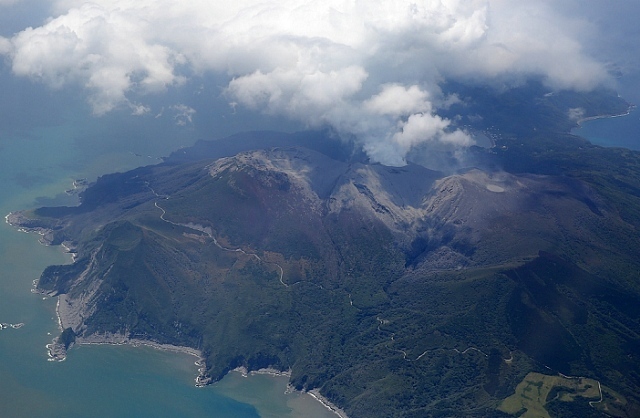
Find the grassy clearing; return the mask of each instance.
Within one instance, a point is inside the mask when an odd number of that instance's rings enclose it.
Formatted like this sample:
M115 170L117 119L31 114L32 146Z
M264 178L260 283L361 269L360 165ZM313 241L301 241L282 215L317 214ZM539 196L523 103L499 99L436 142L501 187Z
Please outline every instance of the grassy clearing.
M530 372L516 388L515 394L503 400L498 409L506 413L516 415L525 418L551 418L544 406L549 402L556 400L564 402L573 402L579 397L596 401L600 400L600 389L597 381L586 378L567 378L559 376L549 376L538 373Z

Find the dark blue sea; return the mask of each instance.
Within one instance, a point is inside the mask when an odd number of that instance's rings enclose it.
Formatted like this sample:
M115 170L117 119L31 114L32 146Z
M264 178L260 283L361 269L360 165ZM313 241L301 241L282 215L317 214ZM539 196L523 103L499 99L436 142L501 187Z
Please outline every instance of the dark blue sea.
M640 108L634 107L629 114L625 116L596 119L583 122L581 127L574 129L572 133L584 137L594 144L606 147L621 147L636 150L640 150ZM627 79L621 82L619 94L627 101L637 106L640 105L640 76L635 76Z

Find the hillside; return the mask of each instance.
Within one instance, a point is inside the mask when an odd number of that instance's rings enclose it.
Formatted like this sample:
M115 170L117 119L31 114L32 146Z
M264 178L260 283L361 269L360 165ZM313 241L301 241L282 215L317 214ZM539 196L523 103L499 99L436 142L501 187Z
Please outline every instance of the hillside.
M623 150L606 150L559 131L571 123L546 124L546 119L567 117L561 102L548 102L546 109L559 109L532 123L533 134L516 131L524 127L506 119L492 149L470 149L471 166L451 172L432 171L417 163L395 168L367 162L360 153L320 136L296 147L303 135L270 134L273 147L255 150L218 147L207 142L173 155L165 163L102 177L83 193L79 207L45 208L10 215L9 222L26 229L39 230L50 244L65 243L75 254L74 264L47 267L38 283L38 290L59 297L64 346L98 338L134 338L201 349L206 361L206 375L215 381L239 365L254 370L268 366L291 371L291 384L298 389L317 389L351 417L500 416L523 413L503 404L530 372L550 388L540 408L562 417L580 411L630 417L638 414L640 386L640 260L636 254L639 237L640 155ZM559 374L589 378L601 385L601 402L583 386L569 387L565 381L544 379ZM559 395L565 392L585 394L567 398Z

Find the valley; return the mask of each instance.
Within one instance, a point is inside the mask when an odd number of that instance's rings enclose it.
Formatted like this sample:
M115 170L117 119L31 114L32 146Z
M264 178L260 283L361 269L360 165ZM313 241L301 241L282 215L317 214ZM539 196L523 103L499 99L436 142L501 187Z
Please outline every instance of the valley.
M38 291L58 298L62 335L57 341L66 348L103 338L187 347L203 357L202 383L215 382L239 366L250 372L265 368L291 372L290 383L296 390L315 390L351 417L402 416L502 416L520 413L512 407L501 407L531 372L543 383L557 375L584 376L626 397L624 405L605 395L594 413L606 407L613 416L632 417L639 410L640 364L637 360L640 312L640 262L636 253L640 223L640 156L628 150L599 148L555 129L569 125L562 107L553 113L527 120L536 131L525 135L521 123L503 120L493 148L470 148L466 167L449 171L433 170L415 162L399 168L370 163L361 153L321 133L263 134L263 147L254 148L256 132L215 143L202 142L173 155L160 164L103 176L81 193L81 205L74 207L47 207L9 214L6 221L21 229L39 232L46 244L63 244L74 253L74 263L48 267L37 282ZM558 403L557 417L585 402ZM559 106L557 96L547 102L549 112Z

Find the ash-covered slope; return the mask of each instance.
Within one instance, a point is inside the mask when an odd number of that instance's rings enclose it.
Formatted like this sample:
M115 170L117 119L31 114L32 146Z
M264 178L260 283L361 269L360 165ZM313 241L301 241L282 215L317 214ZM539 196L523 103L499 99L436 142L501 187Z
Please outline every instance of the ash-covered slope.
M201 349L206 361L206 374L216 381L233 367L291 369L291 382L297 389L317 389L353 417L424 416L491 416L529 370L589 376L627 395L630 406L640 386L638 289L630 272L639 268L628 225L610 204L584 182L562 176L519 174L471 169L448 177L417 165L396 168L341 159L304 148L279 148L246 152L220 159L158 165L103 177L83 194L83 204L76 208L47 208L8 216L13 225L44 231L50 243L64 243L76 253L74 264L48 267L39 281L37 289L60 298L59 315L65 332L60 342L140 339ZM598 407L627 411L611 399Z

